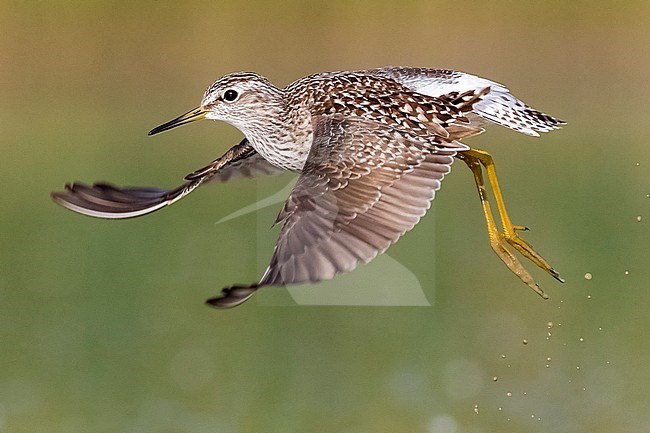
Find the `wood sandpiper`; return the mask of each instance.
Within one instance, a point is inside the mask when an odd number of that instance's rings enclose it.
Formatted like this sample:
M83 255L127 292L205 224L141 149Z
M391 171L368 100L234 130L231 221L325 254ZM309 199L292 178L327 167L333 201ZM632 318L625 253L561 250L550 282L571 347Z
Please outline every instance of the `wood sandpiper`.
M515 97L501 84L459 71L425 68L385 67L378 69L321 73L301 78L281 90L259 74L243 72L226 75L208 87L199 107L151 130L151 135L204 118L225 121L242 131L246 138L207 166L186 176L186 183L172 190L136 187L121 188L108 183L66 184L65 191L51 193L55 202L73 211L94 217L120 219L140 216L174 203L207 181L226 181L235 176L250 177L287 170L299 173L299 178L276 220L282 227L270 264L258 284L224 288L220 296L206 301L214 307L232 307L241 304L262 287L315 282L352 270L361 262L369 262L414 227L427 210L455 158L462 160L472 171L482 205L491 247L508 268L539 295L547 297L515 255L513 249L558 280L563 281L551 265L517 234L526 227L513 224L507 213L491 155L485 151L469 147L458 140L481 134L485 125L496 123L532 137L558 128L565 122L531 108ZM488 200L483 175L484 169L492 189L502 229L497 228Z

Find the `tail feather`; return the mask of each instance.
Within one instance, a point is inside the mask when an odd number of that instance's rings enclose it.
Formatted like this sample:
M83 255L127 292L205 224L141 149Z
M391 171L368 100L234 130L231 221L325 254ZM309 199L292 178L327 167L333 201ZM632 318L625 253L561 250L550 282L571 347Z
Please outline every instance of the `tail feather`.
M489 121L525 134L538 137L540 132L546 132L558 129L566 122L541 112L530 107L511 94L506 86L487 79L462 72L445 69L437 69L394 67L386 67L367 71L368 73L392 79L414 91L426 95L449 100L466 94L470 91L489 88L490 92L479 101L473 105L472 112L466 112L467 116L474 122L483 125Z
M527 105L507 91L497 88L491 92L481 101L474 106L474 111L480 116L490 121L528 135L535 136L539 136L539 132L548 132L559 128L566 123L564 121L536 110Z

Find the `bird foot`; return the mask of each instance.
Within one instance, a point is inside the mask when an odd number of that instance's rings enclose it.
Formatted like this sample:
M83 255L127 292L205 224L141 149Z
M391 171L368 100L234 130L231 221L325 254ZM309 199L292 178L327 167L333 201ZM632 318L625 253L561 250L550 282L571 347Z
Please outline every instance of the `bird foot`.
M538 253L535 250L531 245L517 234L517 231L528 231L529 229L524 226L513 225L510 230L504 230L500 235L504 240L521 254L550 275L557 280L563 283L566 282L560 276L558 272Z
M534 280L530 273L525 268L518 259L505 245L512 245L509 238L506 238L503 233L499 233L498 236L491 237L490 242L491 247L497 255L512 272L520 278L523 282L544 299L548 299L548 296ZM519 250L515 245L515 249Z

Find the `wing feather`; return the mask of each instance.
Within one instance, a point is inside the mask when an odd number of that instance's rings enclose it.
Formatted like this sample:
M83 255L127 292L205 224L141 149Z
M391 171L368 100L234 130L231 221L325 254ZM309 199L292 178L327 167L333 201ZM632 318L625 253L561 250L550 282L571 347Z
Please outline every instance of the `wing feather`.
M488 87L490 91L482 100L473 106L472 113L482 124L486 121L492 122L527 135L538 136L540 132L546 132L560 128L566 122L532 108L510 93L507 87L499 83L463 72L445 69L412 68L404 67L386 67L366 71L371 74L391 79L418 93L447 100L458 97L469 90L474 91ZM459 131L447 128L450 134L462 132L461 128L456 127Z
M234 307L247 299L262 286L306 283L329 279L340 273L352 270L360 263L366 263L381 253L417 224L428 208L454 160L455 150L438 147L432 142L423 142L422 138L372 121L338 116L319 116L314 119L314 143L305 167L278 217L283 224L270 264L259 283L249 286L237 286L225 289L220 297L209 300L210 305L221 307ZM371 151L374 155L371 165L360 163ZM434 141L442 137L430 137Z
M114 219L123 219L136 217L150 213L174 203L187 195L203 183L214 180L227 181L238 176L247 177L276 174L282 170L273 166L265 160L253 149L248 140L244 139L221 157L217 159L210 164L186 176L186 182L178 187L170 190L150 187L120 187L104 182L88 185L78 182L65 185L64 191L50 193L53 200L58 204L77 213L99 218Z

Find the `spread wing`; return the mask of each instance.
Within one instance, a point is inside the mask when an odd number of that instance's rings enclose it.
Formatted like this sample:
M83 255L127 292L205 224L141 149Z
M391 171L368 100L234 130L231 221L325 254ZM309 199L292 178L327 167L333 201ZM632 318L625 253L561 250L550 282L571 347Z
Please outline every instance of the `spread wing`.
M66 184L64 192L52 192L51 196L54 201L64 207L76 212L86 215L100 218L119 219L131 218L147 214L174 203L187 195L200 185L208 181L226 181L236 177L253 177L257 175L266 175L275 174L281 171L266 161L253 149L248 140L244 140L207 166L186 176L187 182L176 188L170 190L148 187L120 187L107 183L97 183L90 185L79 183Z
M561 127L565 122L530 107L509 92L508 88L499 83L459 71L443 69L414 68L402 67L386 67L366 71L371 74L391 79L418 93L439 98L445 99L445 95L462 93L472 90L477 90L489 87L491 91L483 99L473 106L473 114L478 117L479 123L485 123L486 120L531 136L539 136L539 132L547 132Z
M428 208L445 175L449 173L458 145L432 135L427 142L420 137L378 123L357 118L343 118L339 116L319 116L314 119L314 141L305 167L277 219L283 224L270 264L260 282L250 286L237 286L225 289L221 297L208 300L211 305L218 307L233 307L243 302L262 286L304 283L330 279L339 273L352 270L361 262L366 263L385 250L405 233L413 228Z

